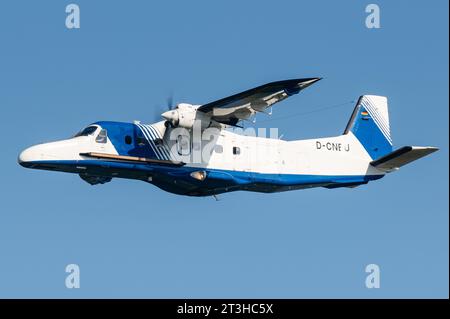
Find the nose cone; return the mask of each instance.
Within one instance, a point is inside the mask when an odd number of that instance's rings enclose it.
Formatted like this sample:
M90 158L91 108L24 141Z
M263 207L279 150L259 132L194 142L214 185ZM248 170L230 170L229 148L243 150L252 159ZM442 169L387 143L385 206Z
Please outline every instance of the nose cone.
M161 114L162 117L167 120L173 123L178 121L178 111L174 110L170 110Z
M79 154L86 151L91 145L89 140L80 141L77 137L76 139L71 139L58 141L35 145L28 148L21 152L18 158L19 164L25 167L35 168L44 162L52 162L53 165L55 161L76 160L80 159Z
M39 160L40 151L39 150L39 145L37 145L28 148L21 152L18 158L18 163L23 166L25 167L29 167L32 162L35 161Z

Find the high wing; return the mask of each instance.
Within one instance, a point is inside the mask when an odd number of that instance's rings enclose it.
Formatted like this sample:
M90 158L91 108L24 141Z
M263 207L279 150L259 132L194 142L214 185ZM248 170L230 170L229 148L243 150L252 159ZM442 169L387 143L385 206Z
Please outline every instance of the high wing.
M241 120L247 119L257 112L262 112L274 104L281 101L290 96L298 93L307 87L320 80L322 78L305 78L303 79L295 79L273 82L227 97L201 106L197 110L210 115L212 119L223 124L234 125Z

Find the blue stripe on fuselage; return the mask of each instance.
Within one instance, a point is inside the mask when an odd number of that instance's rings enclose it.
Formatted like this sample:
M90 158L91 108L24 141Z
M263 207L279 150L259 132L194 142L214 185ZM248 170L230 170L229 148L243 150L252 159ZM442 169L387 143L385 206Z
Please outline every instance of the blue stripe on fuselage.
M115 122L107 121L103 121L94 123L107 130L107 134L109 139L114 146L119 155L121 155L159 159L155 150L151 146L152 141L149 137L145 136L142 130L136 125L132 123ZM129 136L133 139L131 144L126 144L125 140L125 136Z
M354 175L350 176L338 175L310 175L257 173L204 168L204 169L187 166L175 167L135 163L129 163L114 161L92 160L64 161L41 161L21 164L26 167L75 173L86 173L94 175L148 180L148 176L154 177L152 183L167 191L179 194L202 196L215 194L233 190L269 191L273 192L290 189L322 186L327 187L331 185L335 187L366 183L380 178L385 175ZM190 177L191 172L205 169L208 177L202 182Z

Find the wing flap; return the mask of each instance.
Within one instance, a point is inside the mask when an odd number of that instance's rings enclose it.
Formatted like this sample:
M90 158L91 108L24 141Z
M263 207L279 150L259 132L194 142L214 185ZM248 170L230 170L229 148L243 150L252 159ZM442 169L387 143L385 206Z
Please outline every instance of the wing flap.
M382 157L378 159L371 162L370 164L378 169L386 172L390 172L396 170L405 165L418 159L428 155L438 150L439 148L431 147L405 146Z

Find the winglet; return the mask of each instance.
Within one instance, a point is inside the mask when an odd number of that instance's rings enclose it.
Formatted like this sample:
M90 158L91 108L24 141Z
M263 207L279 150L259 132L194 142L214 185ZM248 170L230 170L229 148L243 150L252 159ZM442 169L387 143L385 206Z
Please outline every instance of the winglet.
M387 172L391 172L399 169L400 167L439 150L438 148L434 147L405 146L388 154L378 159L371 162L370 164L380 170Z

